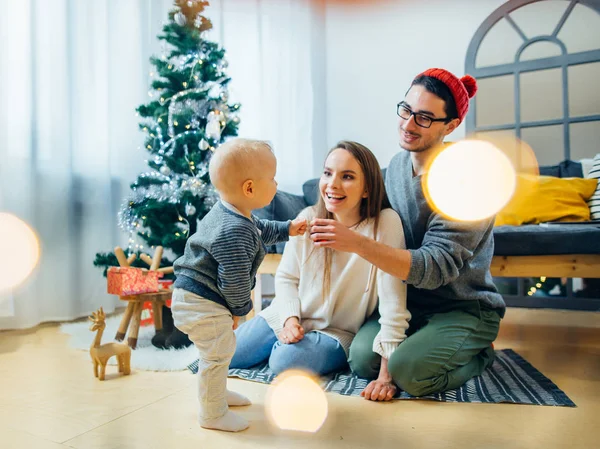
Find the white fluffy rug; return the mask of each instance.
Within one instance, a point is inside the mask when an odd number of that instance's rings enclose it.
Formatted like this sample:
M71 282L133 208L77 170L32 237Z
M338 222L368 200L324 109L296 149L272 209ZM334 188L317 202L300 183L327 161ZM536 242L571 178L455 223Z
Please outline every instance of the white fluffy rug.
M134 369L150 371L176 371L185 370L189 364L195 361L198 356L197 350L193 345L187 348L179 350L162 350L152 346L151 339L155 333L154 326L148 326L140 327L136 349L132 350L131 367ZM90 321L80 321L82 322L66 323L61 325L60 331L70 336L69 346L77 349L88 351L96 333L89 330ZM110 317L106 319L106 328L103 334L102 343L113 342L122 315ZM116 366L116 358L112 357L108 363Z

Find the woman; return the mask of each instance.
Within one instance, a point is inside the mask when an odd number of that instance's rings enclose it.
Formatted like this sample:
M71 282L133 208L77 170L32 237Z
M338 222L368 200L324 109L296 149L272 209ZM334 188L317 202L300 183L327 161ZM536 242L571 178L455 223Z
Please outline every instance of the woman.
M355 254L335 251L328 248L315 248L309 234L290 238L285 248L275 279L275 298L272 305L236 329L237 347L229 368L249 368L267 360L272 371L277 374L292 368L308 369L320 375L346 368L349 347L359 328L376 309L378 301L381 327L372 349L383 357L380 378L389 380L386 360L405 337L410 315L406 308L406 287L402 281L378 270L368 262ZM355 142L341 141L328 153L319 185L320 194L317 205L303 210L300 215L310 221L316 217L334 219L354 230L396 248L405 248L401 219L388 205L382 174L377 160L369 149ZM391 397L396 391L390 380L390 389L386 389L386 396Z

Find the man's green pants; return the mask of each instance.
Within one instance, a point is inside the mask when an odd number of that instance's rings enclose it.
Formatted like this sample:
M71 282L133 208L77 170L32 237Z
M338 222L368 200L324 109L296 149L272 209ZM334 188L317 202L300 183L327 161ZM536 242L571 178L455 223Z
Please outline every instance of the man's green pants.
M457 388L473 377L479 375L494 362L494 353L491 344L497 336L501 317L497 311L483 308L477 300L453 300L429 297L420 297L408 302L408 308L412 316L406 338L389 358L388 369L396 385L413 396L420 396ZM352 370L360 376L372 379L378 377L381 357L373 351L373 342L380 329L378 312L366 321L357 334L350 348L349 364Z

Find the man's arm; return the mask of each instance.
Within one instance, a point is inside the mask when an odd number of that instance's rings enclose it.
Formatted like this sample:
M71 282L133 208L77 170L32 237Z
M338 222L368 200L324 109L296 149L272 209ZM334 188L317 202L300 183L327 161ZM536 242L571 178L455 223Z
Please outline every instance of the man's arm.
M456 279L465 263L471 258L485 235L493 225L493 219L469 223L450 221L437 215L430 223L420 248L412 250L395 249L363 236L334 220L314 219L311 228L311 238L317 247L330 247L340 251L353 252L372 263L383 271L399 278L418 288L431 290L447 284Z
M357 233L358 237L356 254L368 261L384 272L403 280L407 280L411 265L411 255L410 251L404 249L394 248Z

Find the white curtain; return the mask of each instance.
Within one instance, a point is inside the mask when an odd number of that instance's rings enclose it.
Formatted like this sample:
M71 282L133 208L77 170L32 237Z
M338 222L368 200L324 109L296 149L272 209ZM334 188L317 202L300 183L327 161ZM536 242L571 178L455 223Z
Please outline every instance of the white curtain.
M280 189L294 193L301 193L301 184L320 170L325 149L325 118L324 95L320 91L325 84L323 40L324 26L324 3L312 0L212 0L208 12L214 27L210 37L225 47L230 65L231 87L232 97L242 104L240 135L268 140L272 142L278 160L277 177Z
M116 226L118 208L138 173L146 170L143 136L138 130L135 108L148 100L150 55L162 53L157 37L173 3L168 0L0 0L0 211L9 211L29 223L39 235L42 255L38 267L26 282L0 298L0 329L31 327L41 322L65 320L87 315L102 305L108 313L120 302L106 293L106 281L92 264L95 254L127 243L127 238ZM210 37L226 46L230 68L232 99L242 102L240 135L272 140L279 161L278 174L281 189L299 192L302 182L315 175L324 151L324 108L313 98L324 83L320 60L325 54L316 50L321 31L318 4L309 0L222 0L212 2L207 12L216 27Z

